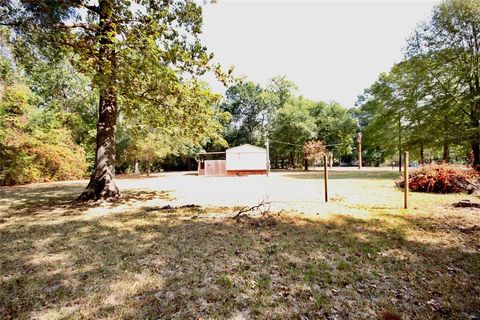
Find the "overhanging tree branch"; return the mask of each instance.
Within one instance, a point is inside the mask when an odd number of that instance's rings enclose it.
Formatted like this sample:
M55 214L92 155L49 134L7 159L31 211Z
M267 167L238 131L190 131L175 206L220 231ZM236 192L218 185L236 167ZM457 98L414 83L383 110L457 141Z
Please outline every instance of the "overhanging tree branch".
M61 29L71 29L80 28L86 30L93 31L91 32L95 32L100 28L97 28L90 24L82 23L73 23L69 24L59 23L55 23L57 24L53 24L53 27Z

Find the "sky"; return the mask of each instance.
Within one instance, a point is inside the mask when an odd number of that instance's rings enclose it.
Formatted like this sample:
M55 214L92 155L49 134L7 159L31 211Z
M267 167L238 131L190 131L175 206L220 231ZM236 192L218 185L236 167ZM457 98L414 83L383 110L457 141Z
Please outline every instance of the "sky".
M327 101L336 101L348 108L353 107L358 96L376 80L381 72L388 72L394 63L401 61L407 38L419 23L428 19L434 6L438 1L264 1L234 1L220 0L215 4L205 4L204 11L203 42L215 56L214 61L222 64L226 69L231 65L235 66L235 76L245 76L248 80L265 85L274 75L284 75L298 85L300 94L309 99ZM211 76L207 80L215 92L224 93L226 89Z

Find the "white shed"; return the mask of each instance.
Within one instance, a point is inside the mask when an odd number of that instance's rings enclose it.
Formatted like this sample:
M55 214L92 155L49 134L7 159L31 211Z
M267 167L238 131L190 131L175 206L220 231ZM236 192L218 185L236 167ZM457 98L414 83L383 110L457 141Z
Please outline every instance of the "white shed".
M248 144L245 144L240 146L232 148L226 150L226 171L227 175L240 175L263 174L267 174L267 158L266 149Z

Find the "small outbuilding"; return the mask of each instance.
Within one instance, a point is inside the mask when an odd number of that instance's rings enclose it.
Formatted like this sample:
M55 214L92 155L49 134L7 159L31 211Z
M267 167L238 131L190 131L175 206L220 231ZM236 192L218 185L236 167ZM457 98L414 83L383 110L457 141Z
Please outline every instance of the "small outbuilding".
M224 175L231 176L246 175L267 174L267 156L266 149L248 144L245 144L240 146L228 149L224 152L200 153L199 158L198 175L211 176L220 176Z
M240 146L232 148L226 150L226 171L227 175L244 175L263 174L267 174L267 158L266 149L248 144L245 144Z

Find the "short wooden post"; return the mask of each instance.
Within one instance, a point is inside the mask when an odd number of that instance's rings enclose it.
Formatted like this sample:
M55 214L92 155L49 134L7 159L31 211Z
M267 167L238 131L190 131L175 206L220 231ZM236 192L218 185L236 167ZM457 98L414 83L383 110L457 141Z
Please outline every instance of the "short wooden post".
M404 164L404 209L408 209L408 203L409 183L409 152L405 150L403 158Z
M357 135L358 149L358 169L362 169L362 134L360 131Z
M270 170L270 163L269 146L269 139L266 133L266 143L265 141L266 147L266 175L269 176Z
M325 155L323 156L324 170L324 180L325 198L325 202L328 202L328 168L327 159L327 155Z

